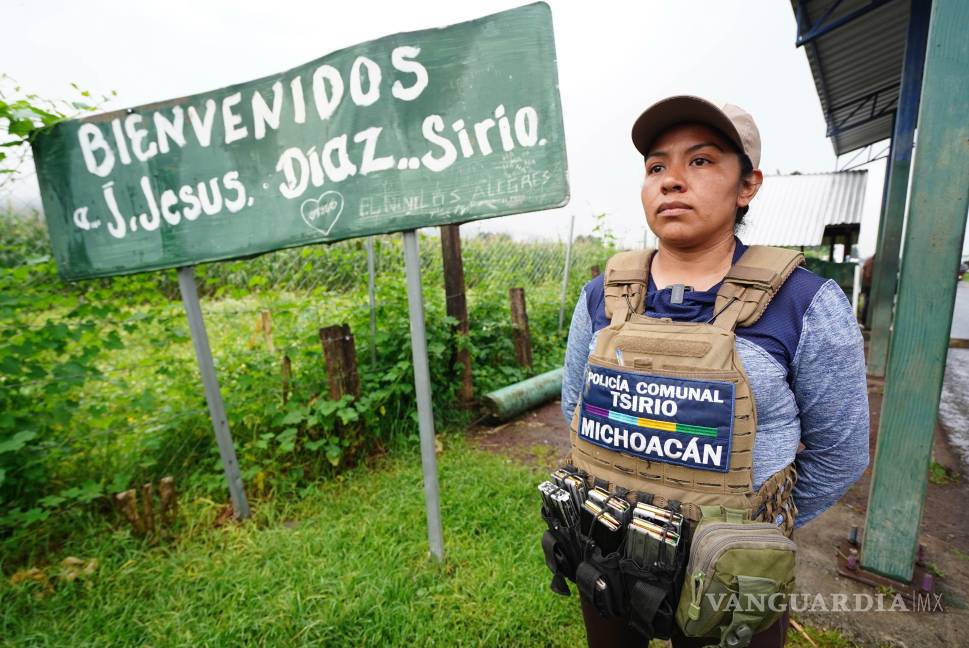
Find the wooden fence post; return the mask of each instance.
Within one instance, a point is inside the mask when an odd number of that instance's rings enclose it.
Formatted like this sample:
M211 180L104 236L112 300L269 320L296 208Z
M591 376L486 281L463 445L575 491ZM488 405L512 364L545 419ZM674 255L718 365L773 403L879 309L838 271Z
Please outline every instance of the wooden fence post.
M355 353L355 344L350 328L347 324L343 324L320 328L319 333L327 366L331 400L339 400L345 393L355 397L359 396L359 378Z
M141 518L138 512L136 490L130 489L115 496L116 503L136 534L140 535L144 533L144 529Z
M261 329L270 355L275 353L275 349L272 331L272 320L270 310L262 310L260 313Z
M467 336L469 329L459 225L453 224L440 226L441 236L445 294L447 314L458 321L453 331L462 336ZM458 363L462 364L459 400L464 407L473 403L473 389L471 355L467 349L455 349L452 354L452 365Z
M284 355L281 363L282 385L282 399L284 406L289 400L292 371L291 359L288 355Z
M515 350L519 364L529 369L532 369L532 357L529 328L526 307L524 288L509 288L511 317L515 332Z
M177 513L177 493L173 476L166 476L160 480L159 486L160 504L160 520L162 525L170 528L175 520Z
M142 500L142 518L144 529L146 534L154 534L155 526L155 521L153 501L153 487L151 482L148 482L143 485L141 490Z

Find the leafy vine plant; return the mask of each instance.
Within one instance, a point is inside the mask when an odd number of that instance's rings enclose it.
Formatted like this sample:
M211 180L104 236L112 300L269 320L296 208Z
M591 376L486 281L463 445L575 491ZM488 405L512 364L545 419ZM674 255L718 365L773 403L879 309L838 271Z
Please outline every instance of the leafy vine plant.
M603 244L608 248L613 249L617 248L619 241L609 224L607 214L603 212L595 214L594 219L595 224L592 231L593 236L600 239Z
M66 286L57 279L54 262L40 252L48 248L42 228L33 227L10 205L0 205L0 397L0 544L11 537L12 530L24 529L47 518L53 510L100 496L103 486L93 482L81 488L66 486L53 477L48 466L70 455L70 449L61 439L80 403L78 394L88 379L100 373L95 361L102 351L123 345L118 331L102 331L104 319L119 307L109 300L88 299L85 292L89 287ZM66 119L101 110L116 93L96 97L72 83L75 99L51 100L26 91L14 78L0 73L0 199L10 193L14 185L32 176L30 143L37 132Z
M114 90L109 94L95 95L74 83L70 84L77 98L71 99L48 99L27 91L13 77L0 72L0 194L22 175L24 168L31 160L29 143L36 132L64 120L101 111L117 94Z

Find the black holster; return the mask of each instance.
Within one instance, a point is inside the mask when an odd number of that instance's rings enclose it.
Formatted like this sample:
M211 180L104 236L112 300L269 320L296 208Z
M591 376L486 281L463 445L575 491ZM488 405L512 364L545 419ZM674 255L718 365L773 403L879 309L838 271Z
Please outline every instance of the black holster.
M634 560L624 559L619 564L623 576L628 597L628 610L631 626L638 632L648 638L668 639L671 635L673 627L677 597L674 592L678 590L673 581L673 573L665 576L654 571L641 569Z
M565 596L570 596L571 592L565 578L575 581L577 568L581 560L581 552L576 531L562 526L543 507L542 516L548 527L543 535L541 543L546 563L553 575L550 587L553 592Z
M578 567L576 574L576 583L581 593L594 604L597 610L605 617L620 616L624 613L626 606L626 595L624 589L622 576L619 565L620 560L618 551L604 556L598 547L593 546L591 552Z
M666 568L652 567L642 568L634 561L623 557L622 549L604 555L597 543L579 528L564 528L543 507L542 514L548 527L541 539L547 565L553 574L551 585L552 591L567 596L571 594L566 579L572 580L586 599L605 617L628 616L630 625L640 634L649 639L670 639L675 619L675 611L682 584L682 574L688 554L688 536L679 544L673 565ZM684 534L689 535L689 530L684 526Z

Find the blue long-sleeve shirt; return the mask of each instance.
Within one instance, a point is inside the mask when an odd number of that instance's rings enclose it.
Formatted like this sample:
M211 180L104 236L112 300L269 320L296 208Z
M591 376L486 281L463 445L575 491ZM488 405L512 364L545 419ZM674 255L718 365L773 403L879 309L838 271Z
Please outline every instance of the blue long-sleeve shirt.
M799 511L795 525L801 526L834 504L863 473L868 463L869 414L863 341L850 304L840 286L799 266L787 280L754 326L736 328L737 346L754 398L757 411L757 426L753 459L753 486L756 491L771 474L796 460L798 479L793 495ZM570 422L581 392L583 377L597 332L608 324L604 309L602 276L585 285L574 310L567 344L561 402L566 420ZM711 317L719 283L706 291L686 291L681 304L671 304L671 288L658 290L651 278L647 291L646 314L656 317L668 317L680 321L706 321ZM737 239L733 262L738 260L747 247ZM799 443L804 443L804 450L797 452Z

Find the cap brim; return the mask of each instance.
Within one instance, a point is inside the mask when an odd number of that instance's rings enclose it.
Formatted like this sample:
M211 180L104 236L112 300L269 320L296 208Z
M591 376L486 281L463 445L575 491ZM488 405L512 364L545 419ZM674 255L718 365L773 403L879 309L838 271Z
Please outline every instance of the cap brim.
M678 123L697 122L709 125L719 130L735 144L739 151L746 151L741 138L736 128L720 107L702 98L684 95L671 97L660 101L647 108L636 120L632 129L632 139L636 148L644 157L648 157L650 145L662 131Z

